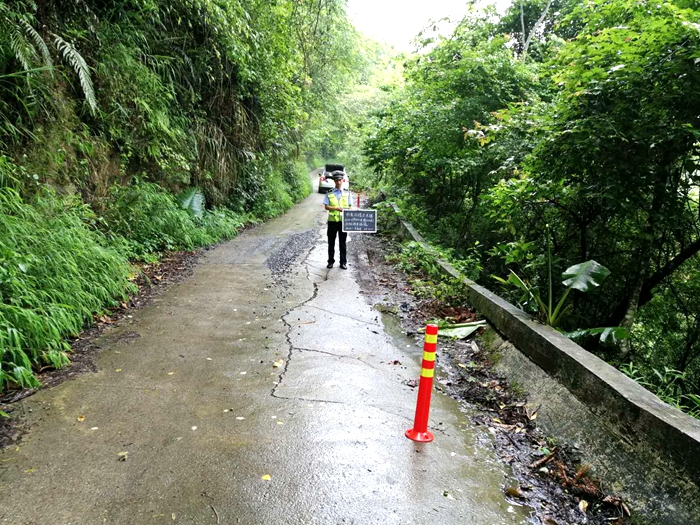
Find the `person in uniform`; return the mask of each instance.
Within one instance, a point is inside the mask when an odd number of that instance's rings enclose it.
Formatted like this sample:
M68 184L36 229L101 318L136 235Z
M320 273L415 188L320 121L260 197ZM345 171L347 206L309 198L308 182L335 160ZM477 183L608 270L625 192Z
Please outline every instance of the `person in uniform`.
M333 171L331 177L335 183L335 189L325 195L324 201L325 209L329 211L327 232L328 240L328 261L327 268L332 268L335 262L335 244L336 236L339 237L340 269L347 269L346 246L347 233L342 231L342 210L351 208L349 195L341 189L344 176L343 171Z

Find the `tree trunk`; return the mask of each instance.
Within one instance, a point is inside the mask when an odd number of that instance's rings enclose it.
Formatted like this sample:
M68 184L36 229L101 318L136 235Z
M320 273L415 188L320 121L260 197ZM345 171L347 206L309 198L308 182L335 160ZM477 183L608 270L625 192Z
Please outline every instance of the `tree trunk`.
M621 324L630 333L639 308L639 300L646 272L646 265L641 264L639 273L636 280L628 301L626 312ZM620 356L623 361L627 359L631 351L631 344L630 339L622 339L620 343Z
M521 0L520 3L520 7L521 29L521 55L524 56L525 52L526 36L524 18L524 10L523 1Z
M524 42L521 58L524 60L527 54L531 39L545 19L548 12L551 6L553 0L549 0L545 7L541 15L530 31L530 32ZM521 1L521 23L524 28L523 14L523 6Z

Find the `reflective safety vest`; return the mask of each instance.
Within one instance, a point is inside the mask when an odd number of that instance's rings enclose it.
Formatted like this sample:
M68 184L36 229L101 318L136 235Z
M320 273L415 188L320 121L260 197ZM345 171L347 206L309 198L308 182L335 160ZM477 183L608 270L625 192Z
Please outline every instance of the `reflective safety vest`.
M329 206L334 207L350 208L348 197L347 193L342 193L342 195L339 204L338 200L333 192L328 194L329 200ZM342 222L342 212L338 211L329 211L328 220L330 222Z

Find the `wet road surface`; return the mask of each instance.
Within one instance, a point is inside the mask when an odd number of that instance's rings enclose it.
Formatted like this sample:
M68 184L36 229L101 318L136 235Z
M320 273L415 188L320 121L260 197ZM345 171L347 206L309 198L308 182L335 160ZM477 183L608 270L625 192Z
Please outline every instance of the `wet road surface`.
M315 193L284 216L260 226L207 253L191 278L170 288L153 303L102 336L97 373L83 375L23 401L31 429L18 448L0 454L0 523L25 524L380 524L526 524L527 511L504 500L503 487L511 484L507 470L493 458L485 431L473 428L454 400L435 392L430 425L437 438L431 444L415 444L403 436L411 425L417 391L404 383L418 376L421 347L387 325L361 294L356 273L370 271L359 247L349 239L350 270L326 269L325 219L320 196Z

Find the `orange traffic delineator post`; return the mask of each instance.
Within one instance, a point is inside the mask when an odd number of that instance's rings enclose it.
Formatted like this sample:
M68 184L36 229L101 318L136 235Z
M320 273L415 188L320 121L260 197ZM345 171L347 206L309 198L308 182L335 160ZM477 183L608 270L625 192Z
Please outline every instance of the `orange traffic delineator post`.
M427 430L433 381L438 332L438 326L434 324L426 325L424 348L419 386L417 403L413 428L406 431L406 437L417 442L431 442L434 438L433 434Z

